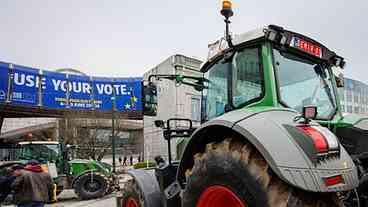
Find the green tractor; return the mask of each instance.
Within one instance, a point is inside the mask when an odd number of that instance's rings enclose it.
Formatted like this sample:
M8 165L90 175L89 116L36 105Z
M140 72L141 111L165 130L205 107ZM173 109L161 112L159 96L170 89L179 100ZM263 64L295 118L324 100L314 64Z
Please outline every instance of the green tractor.
M50 173L57 187L55 193L59 194L65 189L73 189L80 199L89 199L98 198L112 192L115 187L115 179L111 165L93 160L71 159L71 147L52 141L33 141L31 142L19 142L16 148L16 157L17 161L7 162L0 165L0 170L15 164L25 164L30 160L36 160L40 162L44 170Z
M339 207L368 206L367 197L368 187L368 118L342 114L339 99L338 87L343 87L343 79L339 74L345 63L344 59L320 43L304 35L287 30L279 26L271 25L236 36L229 35L229 19L233 14L230 0L224 0L221 14L225 17L226 29L226 36L210 46L209 58L201 69L203 77L195 77L159 74L151 76L147 88L153 91L145 96L154 96L157 92L151 78L163 78L193 86L202 92L202 125L196 129L192 129L190 120L187 128L179 128L175 126L176 119L169 119L166 123L158 120L155 125L164 129L164 137L169 143L172 137L188 137L180 161L172 161L169 144L168 162L158 158L159 166L153 170L134 170L127 172L132 178L122 189L117 199L118 206L127 207L208 207L222 207L226 206L239 207L302 207ZM157 109L155 98L146 97L150 102L146 106L153 109Z

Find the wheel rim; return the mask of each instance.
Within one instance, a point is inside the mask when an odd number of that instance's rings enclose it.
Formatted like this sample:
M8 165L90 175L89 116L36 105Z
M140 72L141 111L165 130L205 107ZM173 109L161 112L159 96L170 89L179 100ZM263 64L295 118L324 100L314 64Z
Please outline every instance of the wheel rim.
M135 199L134 199L130 197L130 199L129 197L125 205L125 206L122 207L139 207Z
M246 207L247 205L241 201L235 193L234 193L229 189L223 186L221 186L215 185L217 186L212 186L204 190L199 199L198 204L197 202L197 207L222 207L226 206L237 207Z
M94 181L89 181L85 183L85 189L89 192L95 192L99 190L101 186L101 184L96 180L92 180Z

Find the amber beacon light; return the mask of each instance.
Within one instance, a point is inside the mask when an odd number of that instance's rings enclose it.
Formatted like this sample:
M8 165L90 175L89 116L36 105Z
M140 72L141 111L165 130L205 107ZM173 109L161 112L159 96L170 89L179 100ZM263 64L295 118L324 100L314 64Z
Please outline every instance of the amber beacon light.
M232 6L232 2L229 0L223 0L222 3L222 8L221 13L225 18L229 18L229 17L233 16Z

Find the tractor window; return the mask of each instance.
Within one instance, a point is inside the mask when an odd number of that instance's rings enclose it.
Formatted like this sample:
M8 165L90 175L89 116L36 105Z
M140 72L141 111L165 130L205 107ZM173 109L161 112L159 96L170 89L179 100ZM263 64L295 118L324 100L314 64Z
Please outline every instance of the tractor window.
M49 161L56 161L60 152L59 151L58 145L54 144L45 145L37 144L26 144L28 145L23 145L22 148L20 157L21 159L30 160L34 159L42 162Z
M263 88L261 72L261 66L259 58L259 48L251 48L249 49L245 49L241 51L236 53L233 59L233 90L232 99L234 107L240 107L245 104L252 100L256 99L262 96L263 92Z
M204 120L209 120L215 117L222 115L225 111L225 107L228 103L228 85L229 67L232 62L228 61L221 60L213 66L210 70L205 73L205 77L208 81L208 88L203 91L203 96L204 112L205 110L204 116Z
M282 103L302 113L303 106L313 105L318 107L317 119L327 119L333 115L335 111L335 98L331 83L330 76L328 69L316 63L302 59L292 54L280 52L281 51L275 49L273 53L274 53L275 68L278 79L279 89L279 93Z

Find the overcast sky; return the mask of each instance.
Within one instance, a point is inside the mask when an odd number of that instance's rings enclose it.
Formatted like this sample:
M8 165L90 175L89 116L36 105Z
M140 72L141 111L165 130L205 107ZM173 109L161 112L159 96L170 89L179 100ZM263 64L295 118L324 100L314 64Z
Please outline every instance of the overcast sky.
M222 19L219 13L220 7L220 0L85 0L65 0L61 1L43 0L0 0L0 21L1 25L0 40L0 61L8 62L46 69L64 68L69 67L79 69L91 75L106 76L139 76L171 55L178 53L203 59L207 56L207 44L222 36L224 27ZM363 0L291 0L255 1L233 0L235 14L232 20L231 30L235 33L239 33L270 24L277 24L311 37L321 42L347 59L348 64L345 71L346 76L368 83L368 69L367 65L368 55L366 51L368 44L368 2Z

